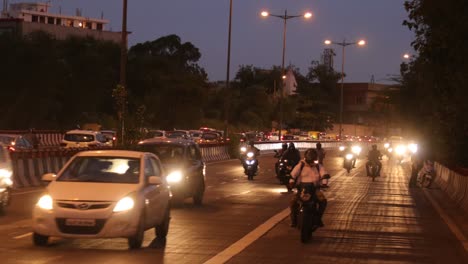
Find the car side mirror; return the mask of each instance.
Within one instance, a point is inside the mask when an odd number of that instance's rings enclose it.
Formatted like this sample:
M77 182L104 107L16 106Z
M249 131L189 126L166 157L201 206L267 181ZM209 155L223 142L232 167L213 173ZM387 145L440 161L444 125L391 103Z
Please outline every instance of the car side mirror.
M56 174L54 173L47 173L43 175L41 179L42 181L47 182L51 182L55 180L56 178Z
M162 184L162 180L161 177L155 176L150 176L148 179L148 184L153 185L160 185Z

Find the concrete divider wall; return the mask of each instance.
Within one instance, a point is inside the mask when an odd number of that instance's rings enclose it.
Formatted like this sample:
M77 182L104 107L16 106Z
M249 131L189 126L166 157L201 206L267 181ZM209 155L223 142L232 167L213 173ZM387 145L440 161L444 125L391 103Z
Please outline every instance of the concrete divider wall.
M436 178L434 180L437 185L453 200L456 205L463 209L466 212L468 212L468 176L461 175L457 173L438 163L435 163Z

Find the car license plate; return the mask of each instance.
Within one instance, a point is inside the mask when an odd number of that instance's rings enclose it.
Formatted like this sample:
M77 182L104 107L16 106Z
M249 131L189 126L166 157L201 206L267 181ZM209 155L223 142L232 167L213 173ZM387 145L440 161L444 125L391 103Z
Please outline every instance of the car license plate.
M65 221L65 225L70 226L86 226L90 227L95 226L95 219L66 219Z

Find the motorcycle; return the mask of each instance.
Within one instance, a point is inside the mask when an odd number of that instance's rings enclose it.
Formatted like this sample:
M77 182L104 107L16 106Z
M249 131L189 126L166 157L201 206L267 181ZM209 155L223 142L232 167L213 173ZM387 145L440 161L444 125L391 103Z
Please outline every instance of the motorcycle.
M345 156L343 165L343 169L344 167L347 171L347 173L349 173L353 167L353 162L355 158L353 154L349 153L348 152Z
M256 174L258 169L258 162L253 152L247 152L245 156L243 157L242 162L245 170L245 174L248 176L248 180L253 180L253 178Z
M275 164L277 177L280 182L280 184L285 185L289 193L293 190L290 186L289 181L291 178L290 172L291 173L293 167L289 164L288 160L281 157L280 157L277 163Z
M378 175L377 174L378 168L378 164L374 161L370 161L369 168L370 173L370 177L372 177L372 181L375 181L375 179Z
M429 161L425 161L423 168L419 171L417 178L417 182L419 186L425 188L429 188L432 183L435 176L435 172L434 168L433 163Z

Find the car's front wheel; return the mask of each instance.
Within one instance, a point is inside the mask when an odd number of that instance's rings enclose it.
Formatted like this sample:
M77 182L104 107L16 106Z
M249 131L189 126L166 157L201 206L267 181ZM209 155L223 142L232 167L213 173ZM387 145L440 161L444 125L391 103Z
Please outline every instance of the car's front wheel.
M39 246L46 246L48 243L49 237L44 235L39 234L35 232L34 232L32 237L34 245Z
M130 249L136 249L141 248L143 242L144 236L144 221L145 217L143 212L140 217L139 223L135 234L127 239L128 241L128 245Z

